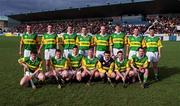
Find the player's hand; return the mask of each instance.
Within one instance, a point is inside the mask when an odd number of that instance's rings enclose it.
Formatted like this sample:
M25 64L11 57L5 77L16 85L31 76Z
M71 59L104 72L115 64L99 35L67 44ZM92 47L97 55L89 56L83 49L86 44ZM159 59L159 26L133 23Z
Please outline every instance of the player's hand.
M133 68L133 71L136 73L138 73L137 70L138 72L137 68Z
M161 54L158 53L159 60L161 58Z
M20 50L19 53L20 57L22 54L22 52Z
M26 70L29 70L28 66L25 64L23 65Z
M128 59L129 55L130 54L126 54L126 58Z
M40 54L40 52L42 51L38 50L38 54Z

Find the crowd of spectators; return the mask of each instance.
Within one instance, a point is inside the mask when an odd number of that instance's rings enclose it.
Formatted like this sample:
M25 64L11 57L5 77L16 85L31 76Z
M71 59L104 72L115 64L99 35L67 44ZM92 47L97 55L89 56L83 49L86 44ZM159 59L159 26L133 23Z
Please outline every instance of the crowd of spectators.
M51 24L53 27L54 32L59 33L57 34L65 32L68 25L72 25L74 29L75 32L79 33L82 26L86 26L88 30L89 33L95 34L99 32L99 29L101 25L103 25L107 27L107 33L111 33L114 31L114 27L115 25L112 18L98 18L94 19L82 19L66 20L62 20L54 22L34 22L21 24L11 29L11 32L23 33L25 30L26 25L29 24L32 26L32 30L37 33L40 34L44 34L42 33L46 32L47 25ZM129 24L122 24L123 31L127 33L131 33L134 28L134 27L138 27L142 33L146 31L148 27L154 24L153 27L156 33L163 33L168 34L175 33L179 33L177 29L176 30L176 25L180 25L180 16L176 16L172 17L168 16L147 16L144 20L148 23L146 24L141 24L137 25Z

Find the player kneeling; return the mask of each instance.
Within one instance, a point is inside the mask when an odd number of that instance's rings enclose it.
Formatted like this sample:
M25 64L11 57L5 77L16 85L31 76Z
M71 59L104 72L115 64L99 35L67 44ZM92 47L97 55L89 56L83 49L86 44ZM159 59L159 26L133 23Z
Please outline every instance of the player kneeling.
M116 75L114 71L114 61L110 56L110 51L105 51L104 53L104 57L100 58L100 60L99 60L101 64L99 71L100 73L100 77L104 79L105 82L106 80L107 79L111 84L112 86L111 79L114 79Z
M83 58L82 61L82 68L83 66L82 77L84 78L90 76L89 79L88 84L90 84L90 83L93 78L94 76L94 78L98 78L99 76L99 71L98 70L100 66L100 63L97 57L94 56L94 50L92 47L88 52L88 56Z
M42 62L42 60L38 57L37 57L36 53L32 51L30 55L30 57L27 57L21 58L17 61L24 67L24 72L25 72L23 77L20 82L20 85L23 86L28 86L30 80L31 84L31 86L34 88L36 88L33 82L33 78L34 80L35 78L41 81L44 81L45 79L45 77L42 71L42 66L41 68Z
M142 87L145 88L149 85L147 84L148 72L149 74L148 69L148 58L145 54L145 52L144 48L140 47L139 46L137 54L132 56L133 57L129 60L131 61L131 66L134 72L135 74L136 72L136 77L137 75L140 82L141 84L141 79L140 74L143 74L143 83Z
M51 65L51 71L46 72L45 75L45 76L50 78L55 77L61 78L61 81L65 82L64 81L64 80L68 81L69 79L69 77L68 74L69 76L68 71L68 60L64 57L62 57L62 54L60 50L56 50L55 55L55 57L52 57L50 61Z
M123 85L125 88L125 82L127 79L127 77L131 77L135 74L132 73L134 72L130 70L130 65L129 60L124 58L124 56L123 51L118 51L117 55L118 57L115 61L115 65L116 79L115 77L116 81L118 81L122 80L123 81Z
M68 58L70 62L70 68L71 72L70 70L72 80L76 79L77 80L80 82L82 79L82 57L83 57L80 53L79 55L79 50L77 46L76 45L73 49L72 55L71 53L70 55L69 53Z

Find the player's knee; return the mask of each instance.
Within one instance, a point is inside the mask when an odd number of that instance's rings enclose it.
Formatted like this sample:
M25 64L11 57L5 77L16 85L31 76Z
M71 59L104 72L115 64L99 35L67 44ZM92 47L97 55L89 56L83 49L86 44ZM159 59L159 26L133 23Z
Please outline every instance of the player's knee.
M76 79L79 81L81 81L82 77L80 76L76 76Z
M45 75L46 77L50 77L50 72L46 72Z
M94 76L97 78L100 76L99 72L95 72Z
M113 72L112 72L109 77L111 78L115 78L116 74Z
M144 69L144 73L146 74L150 73L148 71L148 69Z
M69 77L68 76L68 72L67 71L63 71L62 74L63 78Z
M105 74L104 73L100 73L100 77L103 78L105 77Z
M131 77L135 75L136 74L132 71L129 72L129 77Z
M87 72L85 72L83 71L81 75L83 78L87 76Z
M120 76L118 75L116 75L115 80L120 80Z
M38 75L38 79L42 81L46 80L45 79L45 77L43 73L41 73Z

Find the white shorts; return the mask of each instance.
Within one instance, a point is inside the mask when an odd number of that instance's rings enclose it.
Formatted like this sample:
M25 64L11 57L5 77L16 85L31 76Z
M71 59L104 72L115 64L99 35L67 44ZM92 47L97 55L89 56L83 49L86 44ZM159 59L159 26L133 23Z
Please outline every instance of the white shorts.
M96 51L96 57L100 58L104 56L104 51Z
M79 54L83 55L84 56L88 56L88 50L79 50Z
M73 53L71 52L74 50L70 49L64 49L64 53L63 54L65 58L68 58L68 55Z
M32 72L26 71L24 74L24 76L29 76L30 77L34 74ZM38 78L39 73L37 73L32 77L34 78Z
M45 60L49 60L50 58L55 56L55 53L56 49L45 49L45 53L44 51L45 55L45 57L44 55Z
M137 54L137 51L130 51L129 54L128 59L131 59L132 56Z
M78 74L81 74L81 71L75 72L77 71L71 70L68 71L69 76L73 76L76 72L76 76Z
M31 50L29 50L25 49L24 52L24 57L30 57Z
M148 62L158 62L159 60L158 52L147 52L146 54L148 58Z
M122 49L113 48L113 55L116 56L118 51L120 51L124 52L124 50Z

